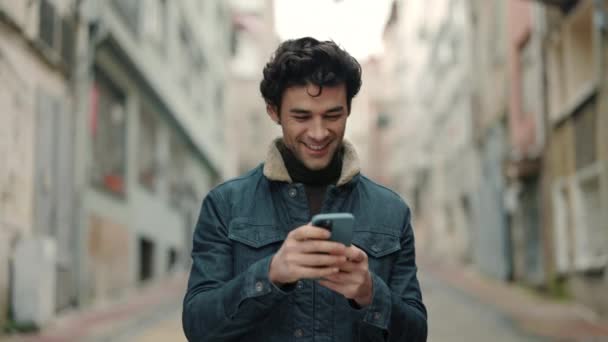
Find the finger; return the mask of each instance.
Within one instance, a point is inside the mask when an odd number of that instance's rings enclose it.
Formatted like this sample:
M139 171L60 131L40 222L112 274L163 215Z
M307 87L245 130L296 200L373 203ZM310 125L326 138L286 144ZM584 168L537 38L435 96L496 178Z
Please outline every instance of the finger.
M305 253L326 253L336 255L345 255L346 251L346 247L342 244L337 242L322 240L308 240L306 241L300 241L298 245L300 252Z
M350 261L355 262L361 262L365 260L367 260L367 254L362 250L353 245L346 249L346 255Z
M295 274L297 278L302 279L308 279L323 278L339 272L339 268L335 267L313 267L295 266Z
M362 283L363 276L361 274L357 273L339 272L325 277L324 279L333 283L347 285L351 285L358 284Z
M309 225L305 225L298 228L291 232L289 235L296 240L300 241L314 239L327 240L331 236L331 232L326 229L313 226Z
M316 254L299 254L294 256L294 263L301 266L312 266L317 267L321 266L332 267L339 267L346 262L346 256L323 254Z
M351 273L362 272L366 272L369 270L369 266L366 261L358 262L354 262L347 260L346 262L341 265L340 266L340 271L342 272Z
M363 265L361 261L356 263L351 261L346 261L340 265L340 271L342 272L351 273L365 270L366 269L365 265Z

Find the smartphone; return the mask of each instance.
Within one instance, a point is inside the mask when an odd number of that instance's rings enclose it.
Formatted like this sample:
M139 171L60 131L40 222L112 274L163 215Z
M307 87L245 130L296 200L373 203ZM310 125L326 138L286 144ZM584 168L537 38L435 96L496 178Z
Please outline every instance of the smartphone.
M312 219L311 225L327 229L331 232L331 236L329 240L341 243L350 247L352 238L354 225L354 216L349 213L326 213L315 215Z

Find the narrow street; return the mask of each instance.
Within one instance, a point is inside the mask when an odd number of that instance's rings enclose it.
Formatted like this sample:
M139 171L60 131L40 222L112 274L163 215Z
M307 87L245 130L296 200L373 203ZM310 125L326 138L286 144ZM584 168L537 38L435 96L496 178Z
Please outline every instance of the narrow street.
M510 319L489 305L482 303L477 299L456 289L442 283L442 281L428 274L421 274L420 280L423 291L424 301L427 306L429 323L429 336L428 341L434 342L447 341L493 341L498 342L521 341L541 341L540 339L527 336L518 330Z
M154 320L147 322L143 325L130 331L115 339L113 341L126 342L150 342L179 341L187 341L182 331L181 322L181 307L176 306L174 311L168 313L158 320Z
M419 278L428 312L429 342L453 341L494 341L498 342L525 341L606 341L608 337L608 322L590 317L588 309L570 301L557 301L539 296L517 286L507 285L483 276L464 267L437 263L423 257L419 261ZM179 274L168 280L143 289L131 296L99 310L85 311L58 319L57 323L36 334L0 337L1 342L36 342L49 341L130 342L185 341L181 326L181 301L185 290L186 274Z
M492 307L467 294L444 283L439 279L430 274L421 274L420 280L423 287L424 300L427 306L429 315L429 342L453 341L493 341L497 342L526 341L544 341L540 339L527 336L516 328L509 318ZM163 317L158 316L154 319L130 330L121 336L118 341L150 342L171 341L186 341L181 329L180 309L176 307L175 311Z

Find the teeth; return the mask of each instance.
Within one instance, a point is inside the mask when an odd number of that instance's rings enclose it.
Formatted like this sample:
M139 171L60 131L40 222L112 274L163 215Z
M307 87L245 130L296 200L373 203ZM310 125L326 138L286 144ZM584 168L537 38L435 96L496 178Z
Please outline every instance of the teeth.
M327 146L325 145L316 146L312 145L307 145L310 149L319 151L320 150L324 149Z

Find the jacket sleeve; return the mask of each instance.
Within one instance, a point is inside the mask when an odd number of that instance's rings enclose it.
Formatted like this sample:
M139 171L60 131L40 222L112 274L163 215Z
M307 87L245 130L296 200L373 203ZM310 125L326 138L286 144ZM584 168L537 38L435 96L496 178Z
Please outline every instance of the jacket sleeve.
M372 273L373 289L372 303L361 311L362 323L359 330L363 341L387 341L391 342L404 341L427 341L427 313L426 308L422 301L420 286L417 277L417 269L415 261L414 235L410 221L408 208L408 215L402 232L400 253L395 262L388 284L380 277Z
M251 265L245 272L237 275L233 274L232 259L232 244L228 237L225 204L220 193L212 192L204 200L193 238L192 265L187 291L183 304L182 321L184 332L189 341L231 341L239 339L255 327L255 322L263 320L276 304L288 295L268 280L268 273L271 257L264 258Z

